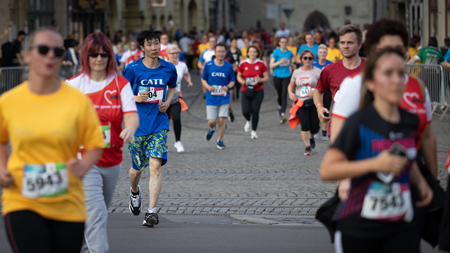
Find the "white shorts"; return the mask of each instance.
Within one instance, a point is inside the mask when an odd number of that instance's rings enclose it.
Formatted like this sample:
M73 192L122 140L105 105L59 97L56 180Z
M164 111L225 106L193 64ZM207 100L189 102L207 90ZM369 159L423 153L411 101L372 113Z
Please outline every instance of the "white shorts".
M206 106L207 120L214 120L218 118L219 117L224 118L228 118L229 104L221 104L223 105L215 106Z

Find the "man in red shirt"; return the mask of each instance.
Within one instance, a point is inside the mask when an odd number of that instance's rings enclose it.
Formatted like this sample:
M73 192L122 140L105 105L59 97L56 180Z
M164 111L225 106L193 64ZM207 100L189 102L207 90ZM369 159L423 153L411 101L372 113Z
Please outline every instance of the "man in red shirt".
M338 92L340 85L345 78L350 75L360 73L365 62L366 61L359 57L359 51L362 45L362 32L356 25L344 25L339 31L340 50L343 57L343 60L334 63L323 69L317 84L313 97L318 113L319 118L321 122L326 123L330 121L329 110L323 106L323 93L329 88L331 89L333 102L335 99L336 94ZM332 133L330 129L328 133Z

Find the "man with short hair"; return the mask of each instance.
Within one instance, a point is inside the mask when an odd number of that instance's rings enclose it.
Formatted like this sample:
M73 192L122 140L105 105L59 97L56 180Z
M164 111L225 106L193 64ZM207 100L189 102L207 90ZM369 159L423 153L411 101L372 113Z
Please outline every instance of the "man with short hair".
M203 75L203 72L205 64L209 62L213 59L213 57L215 54L215 47L217 43L217 39L213 36L208 38L210 39L208 40L209 44L209 48L205 49L201 55L198 64L198 66L200 70L200 74ZM202 88L204 99L206 96L206 90L204 86L202 86Z
M362 32L356 25L344 25L339 31L340 50L343 57L343 60L334 63L324 68L321 73L313 96L315 105L318 112L319 118L322 123L328 123L330 119L329 115L329 110L323 106L323 94L329 87L332 93L332 101L335 101L341 82L348 76L360 73L365 62L365 60L360 58L358 53L362 45ZM329 129L328 134L330 136L333 129Z
M22 66L26 65L22 55L22 43L25 39L27 35L24 31L20 31L19 30L18 35L17 39L13 42L12 52L13 50L13 58L12 63L13 61L13 66Z
M167 50L168 46L170 45L169 40L169 36L166 34L162 34L161 37L161 45L160 58L165 59L163 60L168 61Z
M429 40L428 47L422 48L416 56L415 56L410 60L407 62L413 64L420 60L425 64L439 64L443 62L444 62L444 58L441 53L438 49L438 43L436 37L431 37Z
M130 49L125 52L122 56L121 60L119 61L122 63L120 67L122 69L128 65L129 64L140 59L140 58L144 57L144 53L139 49L138 50L138 45L136 41L131 41L130 44Z
M288 38L290 35L290 30L285 28L285 24L286 23L282 22L280 24L280 29L276 31L275 35L273 36L276 38L280 37L284 37Z
M232 64L228 62L224 61L226 54L226 48L225 44L220 43L215 46L215 59L207 63L206 64L202 76L202 83L207 91L206 96L206 101L207 117L209 129L206 135L206 140L209 141L216 130L217 120L218 119L218 132L217 149L223 149L227 147L223 144L223 139L225 131L225 125L228 115L230 99L230 91L233 87L235 82L235 78Z

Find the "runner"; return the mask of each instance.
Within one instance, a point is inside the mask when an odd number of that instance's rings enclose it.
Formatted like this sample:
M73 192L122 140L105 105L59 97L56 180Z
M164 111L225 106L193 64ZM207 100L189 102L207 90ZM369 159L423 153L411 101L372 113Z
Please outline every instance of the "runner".
M198 55L201 56L205 50L209 48L210 46L208 41L208 37L205 33L203 36L202 34L201 40L201 44L198 45Z
M166 61L168 61L168 54L167 49L170 44L169 43L169 36L166 34L162 34L161 37L161 45L160 58Z
M271 62L270 63L270 67L273 71L274 85L276 89L278 97L277 101L278 103L278 115L280 118L280 123L285 123L287 120L285 114L287 103L287 88L289 84L291 77L291 68L293 68L293 53L287 49L287 37L280 37L278 40L278 44L279 48L275 49L272 54Z
M264 96L263 83L269 81L269 77L267 68L264 62L260 59L261 52L258 47L254 45L250 45L248 49L248 59L240 63L239 66L237 77L238 82L242 83L242 90L243 94L242 99L242 112L246 122L244 129L245 132L251 132L251 139L257 139L258 137L257 132L256 132L259 120L259 112Z
M237 47L237 39L233 37L230 41L230 47L227 52L225 60L233 64L234 63L240 63L243 59L241 52ZM239 99L240 91L241 86L239 82L235 82L235 89L234 89L229 92L233 93L231 95L234 101L234 97L233 94L238 99ZM235 75L235 79L237 74L237 69L238 68L234 69ZM236 90L235 94L233 90Z
M336 44L336 38L330 36L328 40L328 46L329 44L327 57L326 59L334 63L335 62L336 62L343 59L342 55L339 49Z
M210 37L209 40L209 48L205 49L201 55L198 64L198 66L200 70L200 74L202 77L205 64L212 60L215 53L215 48L214 50L216 43L216 38L214 37ZM206 90L204 86L202 84L202 89L204 98L206 98Z
M309 156L316 145L314 138L314 134L318 133L320 124L312 96L320 75L321 69L318 68L312 65L314 59L314 54L310 49L305 49L300 53L300 57L303 63L303 66L294 71L288 89L290 99L294 101L291 111L290 110L291 115L296 115L301 125L301 134L305 147L304 155Z
M321 44L318 51L319 58L320 59L313 61L312 65L322 70L325 66L332 64L332 62L328 60L327 59L328 49L325 44ZM328 87L323 96L324 106L329 112L331 105L332 99L331 92L331 91ZM328 135L327 134L328 127L328 123L321 123L322 127L322 140L328 141L329 139Z
M90 98L99 116L105 143L101 159L83 176L83 182L86 199L86 207L88 214L85 230L85 241L82 252L108 252L109 247L106 228L108 211L121 170L123 141L128 142L133 140L135 132L139 125L139 119L133 94L129 82L123 77L118 75L118 69L113 57L114 53L107 37L101 33L92 33L84 40L81 52L81 74L66 81L69 85L80 90ZM125 129L122 129L122 120L125 124Z
M225 130L225 125L228 114L228 109L230 101L230 95L229 91L234 87L235 79L232 65L229 63L224 61L226 54L226 48L225 44L217 44L214 49L216 58L212 61L206 63L202 78L202 85L207 89L206 98L206 107L209 129L206 135L206 140L209 141L216 130L217 120L218 118L218 133L219 137L217 141L217 148L222 149L226 148L223 141Z
M162 186L161 167L167 163L167 133L169 130L169 121L166 112L170 105L176 91L177 74L176 69L171 63L159 59L160 48L160 38L161 32L157 31L150 25L148 30L143 31L138 34L138 41L142 50L144 51L145 57L130 65L124 70L123 75L131 83L138 111L139 119L141 123L135 134L135 141L128 144L132 160L132 167L129 172L130 184L131 184L129 210L136 216L140 214L141 210L141 191L138 184L143 170L148 166L150 171L149 190L149 207L146 213L143 223L144 226L152 227L158 224L159 220L156 210L156 206Z
M294 58L296 58L298 50L298 49L295 44L295 41L293 37L289 37L288 40L288 44L287 48L291 51L292 51Z
M188 87L192 87L191 77L188 70L187 65L179 60L179 49L176 45L171 45L167 48L168 52L169 61L176 67L177 75L177 85L176 92L170 106L168 110L173 121L174 130L175 136L175 142L174 147L177 149L177 153L184 152L184 147L181 141L181 131L182 127L181 122L181 116L180 118L181 111L187 110L187 107L185 103L182 99L181 92L181 82L184 77L188 85Z
M414 161L417 150L418 137L417 132L420 122L416 116L398 107L403 96L405 77L404 51L388 47L372 55L364 68L362 94L361 109L348 119L332 147L326 153L320 169L321 178L328 181L352 178L352 187L347 201L343 202L337 213L337 230L335 234L335 248L337 252L420 252L420 241L418 230L414 219L414 210L413 205L420 207L428 205L432 199L433 193ZM416 202L411 199L410 182L417 187L421 200Z
M319 118L322 123L328 123L330 119L329 115L329 110L323 106L323 94L329 87L332 94L332 100L335 101L335 97L340 85L344 78L350 75L360 73L365 61L359 57L358 52L361 47L362 32L356 25L345 25L339 30L340 42L340 49L343 56L343 60L332 64L323 69L320 76L316 89L314 92L314 103L317 109ZM329 135L331 135L332 127L330 132L329 128Z
M300 55L303 50L307 49L311 50L314 54L316 59L317 57L318 59L318 50L319 44L314 44L314 38L312 34L311 33L307 33L306 32L305 37L306 44L303 45L298 49L297 56L294 61L298 64L302 64L301 63Z
M13 252L80 252L83 240L84 224L87 217L85 206L82 177L97 162L101 155L101 148L104 144L99 127L100 123L89 99L79 91L67 85L56 77L60 69L65 51L61 35L50 28L39 28L30 35L24 60L29 65L29 80L0 96L0 187L2 187L2 214L5 220L6 231ZM83 159L77 160L78 145L83 145L85 150ZM12 149L8 158L8 142Z
M136 41L131 41L130 44L130 48L128 51L124 52L122 56L120 61L121 63L121 68L122 70L129 64L140 59L140 58L144 57L144 53L139 49L138 50L138 45Z

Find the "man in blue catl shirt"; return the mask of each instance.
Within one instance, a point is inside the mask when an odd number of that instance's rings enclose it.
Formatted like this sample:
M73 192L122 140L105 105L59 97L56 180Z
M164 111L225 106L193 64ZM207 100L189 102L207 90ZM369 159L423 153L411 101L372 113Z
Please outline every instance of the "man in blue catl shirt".
M208 132L206 135L206 140L209 141L216 130L216 120L219 120L218 133L219 137L217 143L217 148L222 149L226 147L223 142L223 139L225 131L225 125L228 114L230 99L230 94L229 90L233 88L235 82L235 78L232 64L228 62L224 61L226 54L226 49L225 44L219 43L214 47L215 55L215 59L205 64L202 76L202 85L207 89L206 98L207 117L209 128Z
M173 64L167 62L158 58L161 46L160 41L161 32L154 30L151 25L148 30L140 32L137 39L141 49L146 56L128 65L124 70L123 75L130 83L132 87L137 107L140 125L135 134L135 140L128 145L132 160L132 167L129 172L129 176L131 187L129 209L135 215L139 215L141 210L141 191L138 184L143 170L148 166L150 171L149 194L149 207L143 222L144 226L152 227L160 222L155 208L158 200L162 185L161 168L167 161L167 133L169 130L169 121L166 112L174 96L176 90L177 74L176 69Z

